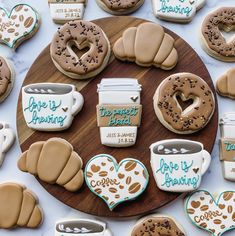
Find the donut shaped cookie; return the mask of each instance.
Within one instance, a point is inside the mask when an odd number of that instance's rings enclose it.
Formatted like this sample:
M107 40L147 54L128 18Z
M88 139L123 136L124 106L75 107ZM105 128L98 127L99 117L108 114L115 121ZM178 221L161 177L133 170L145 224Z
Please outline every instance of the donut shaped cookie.
M97 25L88 21L78 20L76 21L70 21L60 28L59 28L52 41L50 49L51 57L56 67L64 74L74 79L85 79L93 77L100 73L106 66L109 60L110 54L111 52L109 40L101 28Z
M189 73L179 73L170 76L163 80L157 89L154 96L154 106L155 112L158 118L163 125L170 130L176 133L183 134L188 134L196 132L200 130L205 127L210 120L214 112L215 108L215 101L214 96L209 86L203 79L196 75ZM179 97L183 102L189 101L193 103L183 110L179 102Z
M202 42L203 49L211 56L219 60L230 62L235 62L235 39L229 40L231 41L226 40L221 31L229 32L235 30L235 7L222 7L213 12L207 16L203 22L201 30Z
M144 1L145 0L96 0L97 4L105 11L111 14L116 15L124 15L129 14L135 11L143 5Z

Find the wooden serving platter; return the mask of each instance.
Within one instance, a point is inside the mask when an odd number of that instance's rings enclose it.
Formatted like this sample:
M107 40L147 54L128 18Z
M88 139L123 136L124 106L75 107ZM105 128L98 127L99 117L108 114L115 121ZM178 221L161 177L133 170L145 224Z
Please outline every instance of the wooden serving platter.
M202 77L210 86L213 92L215 92L211 78L204 64L194 50L181 38L172 32L166 29L166 32L176 39L176 45L179 55L179 61L176 67L170 71L165 71L154 67L146 68L138 66L134 63L125 63L119 61L112 56L106 69L100 74L91 80L81 81L77 80L73 80L65 76L56 69L50 57L49 46L45 48L33 64L26 77L23 85L42 82L69 83L76 85L77 89L82 93L85 99L85 105L82 111L76 116L70 129L63 132L40 132L29 129L26 124L23 117L21 99L21 94L19 97L17 115L17 124L19 140L22 151L27 150L32 143L54 137L61 137L71 142L75 149L83 159L85 166L89 159L95 155L104 153L112 155L119 161L127 157L133 157L142 161L148 169L150 176L150 181L146 191L137 200L124 203L118 206L111 212L103 201L92 193L85 184L79 192L73 193L67 191L63 188L56 185L50 185L43 182L39 181L48 192L61 201L75 209L98 216L113 217L126 217L145 214L166 204L177 198L180 194L164 192L158 189L154 180L150 166L150 152L149 148L152 143L160 140L174 138L182 138L194 140L202 142L210 153L213 147L217 131L218 123L218 110L217 106L211 121L203 130L195 134L182 136L173 133L164 128L158 120L154 112L153 105L153 96L155 91L162 80L173 73L184 72L189 72L194 73ZM97 126L96 115L96 106L98 102L97 85L102 78L116 78L124 78L125 77L138 79L143 88L141 96L143 108L142 124L138 131L138 138L135 146L127 148L111 148L101 145L99 129ZM129 17L111 17L93 21L102 28L107 35L112 45L122 34L125 29L132 26L136 26L145 21L145 20ZM206 175L203 180L206 181Z

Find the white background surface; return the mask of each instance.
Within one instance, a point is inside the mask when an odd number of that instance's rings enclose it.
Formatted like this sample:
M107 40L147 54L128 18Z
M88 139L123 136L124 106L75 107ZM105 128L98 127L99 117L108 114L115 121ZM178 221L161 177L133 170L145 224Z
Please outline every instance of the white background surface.
M0 119L9 122L14 129L16 122L16 107L21 85L29 68L44 47L48 46L57 27L52 21L49 14L49 9L46 0L29 0L25 1L9 0L0 0L0 5L9 9L18 3L26 3L30 4L37 9L41 16L42 20L42 24L38 33L30 40L25 43L15 52L5 46L0 46L0 54L6 56L14 62L16 73L16 82L13 90L10 96L4 103L0 105ZM19 171L16 166L17 160L20 154L20 149L17 141L14 146L7 155L4 164L0 170L0 182L11 181L16 181L24 184L35 192L40 199L40 203L45 212L45 220L42 226L38 230L18 229L10 231L0 230L0 236L37 236L41 235L46 236L53 236L54 222L62 218L73 217L80 217L95 218L92 216L86 215L70 208L58 201L44 190L34 177ZM225 63L217 61L209 57L200 47L198 34L201 22L209 11L219 6L231 6L235 7L235 0L207 0L206 6L199 12L191 23L186 25L177 24L160 21L153 16L150 0L146 0L142 8L132 15L134 16L158 22L172 30L186 40L199 54L206 65L214 81L229 68L235 66L234 63ZM224 180L222 175L218 152L218 138L214 147L212 164L209 171L204 177L201 189L207 189L213 193L225 190L234 190L235 184ZM185 228L188 236L192 236L201 235L199 236L209 235L207 232L199 230L190 223L184 213L183 202L182 198L157 211L162 214L168 214L178 219ZM114 236L127 236L136 220L137 219L127 220L118 220L100 219L107 222L110 229L112 229ZM95 0L88 0L88 4L85 14L85 19L88 20L109 16L96 5ZM219 97L219 101L220 117L224 112L235 111L235 101L228 99ZM225 235L229 236L235 235L235 230Z

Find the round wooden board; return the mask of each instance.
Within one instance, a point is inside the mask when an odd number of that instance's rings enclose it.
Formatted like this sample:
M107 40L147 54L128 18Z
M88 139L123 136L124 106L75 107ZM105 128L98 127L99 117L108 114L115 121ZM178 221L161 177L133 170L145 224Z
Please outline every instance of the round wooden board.
M98 216L113 217L126 217L145 214L166 204L177 198L180 194L165 192L158 189L154 180L150 166L150 152L149 148L151 144L159 140L174 138L182 138L194 140L204 143L206 149L211 152L213 147L217 131L218 123L218 111L217 107L210 123L201 131L192 135L181 136L173 133L164 128L158 120L154 112L153 105L153 96L156 89L162 80L173 73L184 72L192 72L202 77L210 86L214 93L215 92L211 78L204 64L194 50L181 38L172 32L166 29L166 32L173 36L176 40L176 47L179 54L179 61L176 67L170 71L166 71L153 67L149 68L145 68L138 66L134 63L126 63L116 60L112 54L108 67L100 74L91 80L81 81L77 80L73 80L65 76L56 69L50 57L49 46L43 50L30 69L23 84L24 86L28 84L41 82L70 83L76 85L77 89L81 91L85 99L85 105L81 113L76 116L70 129L63 132L50 132L50 133L34 131L28 128L24 120L22 112L21 95L19 96L17 115L17 125L20 144L22 151L27 150L32 143L54 137L61 137L69 141L84 160L84 166L89 159L95 155L105 153L112 155L119 161L127 157L133 157L142 161L148 169L150 176L150 181L146 191L136 200L120 204L111 212L103 201L92 193L85 184L79 192L73 193L67 191L63 188L56 185L50 185L43 182L39 181L48 192L61 201L75 209ZM97 85L102 78L116 78L122 78L126 77L138 79L143 88L141 96L143 108L142 124L138 131L138 138L135 146L128 148L111 148L101 145L99 129L97 126L96 115L96 106L98 102ZM125 29L132 26L136 26L145 21L145 20L128 17L111 17L93 21L102 28L107 35L112 45L122 34Z

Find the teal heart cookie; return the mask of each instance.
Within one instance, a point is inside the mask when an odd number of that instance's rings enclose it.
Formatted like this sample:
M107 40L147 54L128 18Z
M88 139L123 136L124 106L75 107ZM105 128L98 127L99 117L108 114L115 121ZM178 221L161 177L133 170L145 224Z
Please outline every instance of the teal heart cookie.
M35 9L30 6L26 4L18 4L12 9L10 13L7 12L4 8L0 8L0 42L5 44L11 48L16 48L25 40L33 36L36 32L39 26L39 16Z
M125 201L133 200L135 199L144 192L148 184L149 179L149 175L147 170L143 163L135 159L128 158L123 160L118 164L115 158L109 155L105 154L101 154L94 157L87 163L85 170L85 177L86 183L92 192L104 200L108 206L111 211L119 204Z

